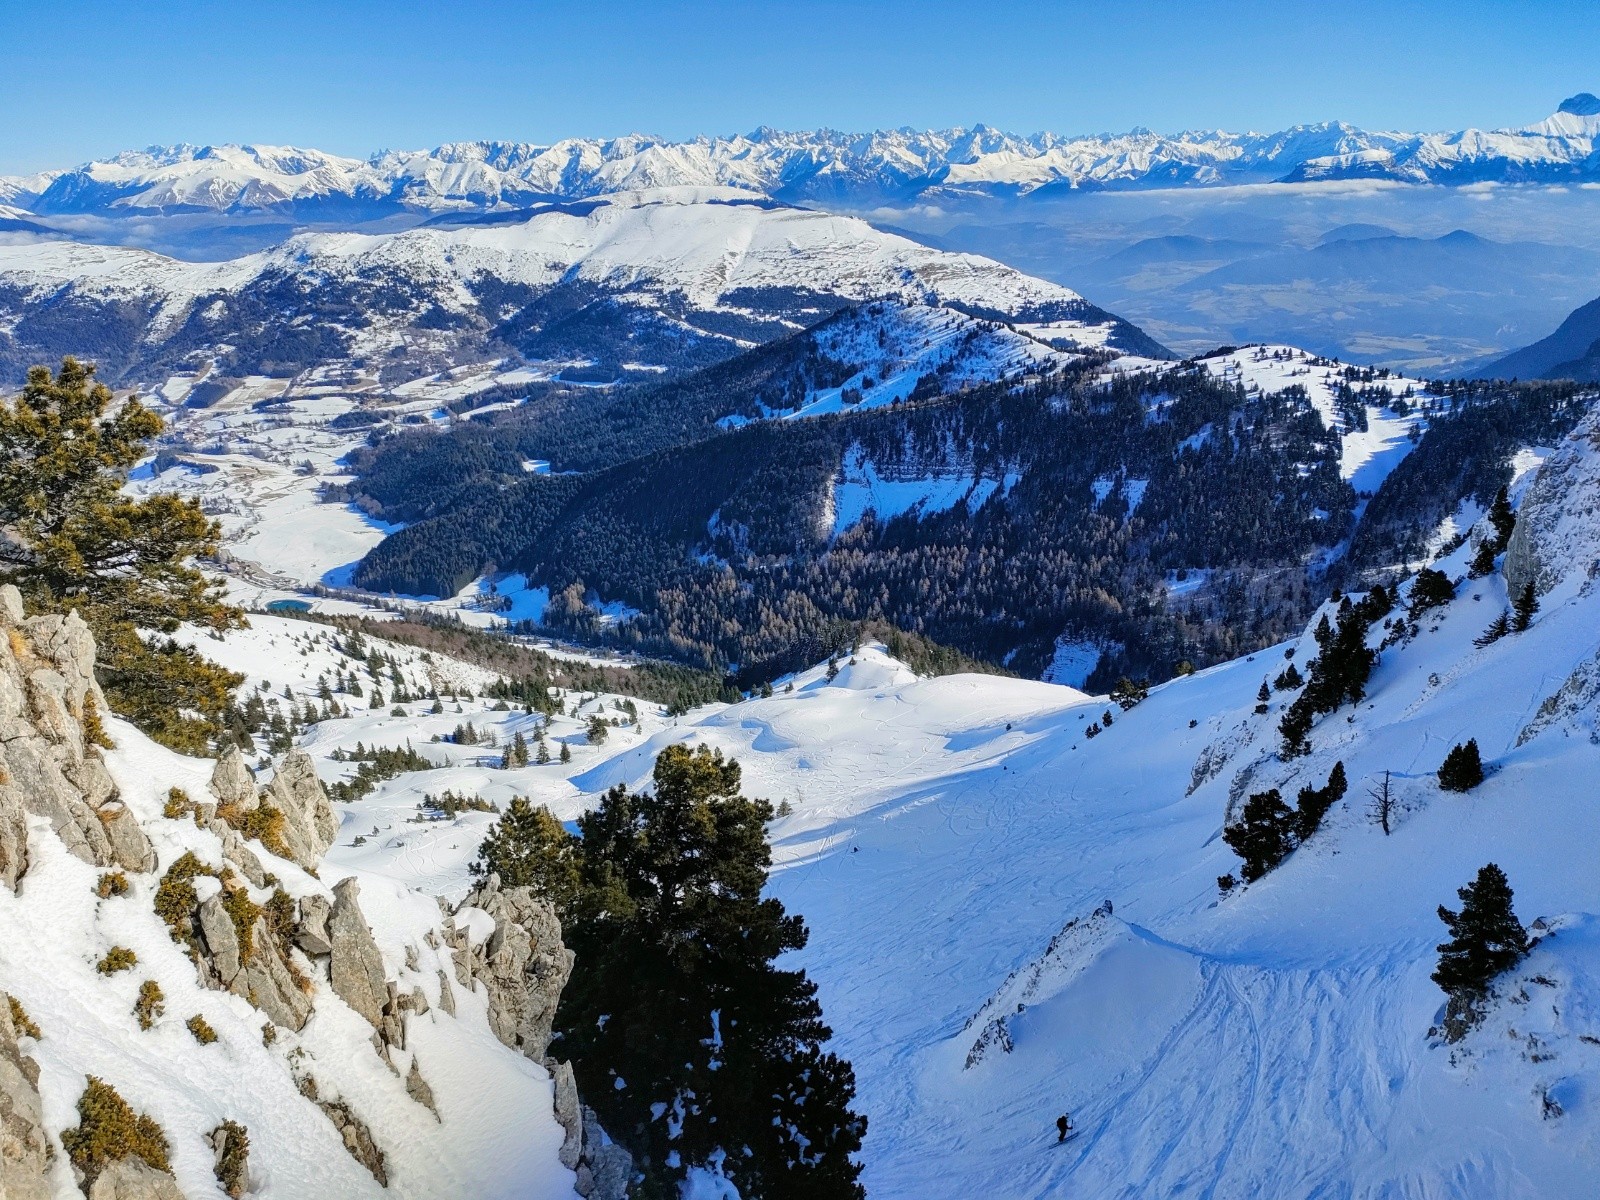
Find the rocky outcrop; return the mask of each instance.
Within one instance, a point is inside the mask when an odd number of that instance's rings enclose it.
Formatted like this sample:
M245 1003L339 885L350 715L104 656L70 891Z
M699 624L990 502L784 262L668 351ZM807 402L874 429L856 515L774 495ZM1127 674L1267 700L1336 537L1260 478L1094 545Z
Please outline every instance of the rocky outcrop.
M354 879L345 879L334 887L334 902L326 923L327 935L330 946L330 977L333 991L376 1028L382 1030L385 1025L385 1011L390 1005L390 994L380 953L358 904L359 887ZM400 1038L394 1037L385 1040L398 1044Z
M582 1158L576 1170L575 1190L587 1200L625 1200L633 1173L632 1157L627 1150L613 1141L601 1126L597 1114L585 1105L583 1112L583 1145Z
M100 717L108 708L94 675L95 645L91 633L77 614L26 617L18 590L9 584L0 590L0 737L0 879L13 887L27 868L26 813L46 818L71 853L92 864L143 872L154 868L155 853L133 814L122 803L94 739Z
M247 812L258 804L258 794L253 775L238 746L230 746L217 761L208 788L220 804L232 805Z
M39 1069L34 1060L23 1052L19 1042L20 1033L13 1020L9 998L0 993L0 1196L7 1200L48 1200L52 1193L47 1179L50 1145L44 1125L42 1101L38 1088Z
M337 836L339 823L310 756L299 750L286 755L269 785L259 789L239 750L232 746L218 761L208 787L217 801L216 816L209 825L223 841L225 854L249 877L261 871L260 863L239 838L235 827L258 808L268 808L282 816L274 835L282 844L267 846L312 872ZM249 862L240 860L240 853L249 857Z
M246 998L277 1024L296 1031L303 1029L312 1011L312 991L303 974L295 967L263 915L256 915L250 928L248 954L241 945L239 927L224 902L224 894L219 892L200 903L197 915L200 941L198 962L202 983Z
M413 1058L405 1082L407 1093L411 1098L431 1111L438 1118L437 1108L433 1093L422 1074L418 1062Z
M540 1062L544 1059L550 1042L553 1022L561 992L571 974L574 958L562 941L560 923L553 906L526 887L502 888L495 874L468 894L456 911L459 916L469 909L479 909L493 920L493 932L474 944L467 928L454 923L446 929L455 953L456 970L464 986L476 989L477 981L485 984L488 994L488 1018L492 1030L503 1043Z
M304 751L294 751L287 755L278 768L270 785L260 793L261 803L274 806L285 815L283 838L291 859L307 870L312 870L337 837L339 822L332 809L327 792L317 775L313 761Z
M481 982L487 991L489 1026L502 1043L544 1063L554 1082L554 1112L565 1133L559 1160L575 1172L577 1192L590 1200L624 1200L632 1175L632 1156L605 1133L593 1111L582 1104L571 1064L546 1057L559 998L573 970L574 954L562 942L560 921L552 905L527 887L503 888L497 875L492 875L464 898L444 924L445 937L454 952L455 969L461 985L475 991ZM441 1008L453 1007L449 980L441 974ZM493 924L484 936L485 917Z
M139 1158L127 1157L112 1162L98 1174L88 1192L88 1200L186 1200L171 1173L153 1168Z
M548 1059L545 1063L551 1075L554 1088L554 1113L565 1134L559 1153L560 1162L569 1169L576 1169L581 1160L583 1144L583 1127L582 1106L571 1063Z
M313 956L329 955L333 947L329 925L331 906L327 899L317 894L310 894L299 900L297 922L294 935L296 944L306 953Z
M299 1080L300 1092L316 1104L335 1126L348 1152L369 1171L381 1186L388 1187L385 1156L373 1140L369 1127L357 1117L343 1100L329 1100L321 1098L315 1078L308 1075Z
M1600 405L1586 415L1566 441L1544 462L1522 498L1502 567L1511 596L1515 597L1531 582L1539 596L1548 592L1567 576L1594 578L1600 571Z

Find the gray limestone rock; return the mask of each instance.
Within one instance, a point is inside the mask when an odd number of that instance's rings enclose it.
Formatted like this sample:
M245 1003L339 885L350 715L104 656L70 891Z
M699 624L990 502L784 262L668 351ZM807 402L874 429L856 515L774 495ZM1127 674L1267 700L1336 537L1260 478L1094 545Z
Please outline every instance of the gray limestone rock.
M413 1058L405 1082L407 1093L413 1100L427 1108L438 1118L437 1108L431 1088L422 1076L418 1062Z
M492 1030L502 1042L541 1062L548 1049L556 1007L573 966L573 953L562 943L560 922L553 907L526 887L504 889L494 875L467 895L462 906L479 907L495 919L494 930L481 945L457 951L458 973L464 956L471 961L471 976L486 983L489 995L489 1021Z
M309 755L302 751L294 751L285 757L271 783L260 795L261 802L280 810L285 816L283 835L291 859L307 870L314 869L336 837L339 823Z
M290 965L264 917L257 917L250 931L251 948L248 957L243 957L237 929L220 893L203 901L197 914L203 942L201 960L203 982L248 999L277 1024L297 1031L305 1027L313 1006L312 997L301 976Z
M545 1064L551 1075L554 1086L554 1115L566 1134L559 1152L559 1158L563 1166L575 1170L580 1163L583 1149L583 1126L582 1107L571 1062L547 1059Z
M331 954L332 943L328 925L331 908L329 901L321 895L309 894L299 901L295 937L296 944L309 955L318 956Z
M334 887L335 900L327 923L330 945L330 973L333 990L375 1027L382 1027L388 992L381 956L358 903L359 887L354 879L345 879Z
M153 870L156 865L155 851L133 812L120 802L114 800L103 805L95 811L107 837L113 862L128 871L143 872Z
M127 1157L113 1162L102 1170L89 1189L88 1200L185 1200L172 1175L149 1166L141 1158Z
M209 785L209 789L219 804L232 804L242 811L253 809L258 803L257 789L252 772L237 746L230 746L217 761Z
M50 1145L44 1122L42 1100L38 1089L39 1069L33 1059L22 1052L8 997L0 994L0 1196L7 1200L48 1200L52 1193L48 1180ZM4 589L0 589L0 611L4 608Z
M593 1110L583 1106L583 1158L580 1170L580 1181L585 1168L589 1177L589 1191L580 1190L587 1200L625 1200L633 1173L632 1158L628 1151L616 1143L606 1134Z

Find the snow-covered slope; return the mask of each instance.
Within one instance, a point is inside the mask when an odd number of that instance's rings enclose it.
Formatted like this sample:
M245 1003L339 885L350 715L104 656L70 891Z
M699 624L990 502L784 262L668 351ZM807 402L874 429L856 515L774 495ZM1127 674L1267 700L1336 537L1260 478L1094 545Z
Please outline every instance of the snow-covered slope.
M925 132L903 129L857 134L830 131L786 132L763 128L746 135L672 142L637 134L608 140L568 139L549 145L513 142L455 142L429 150L384 152L363 161L295 148L248 145L152 147L54 174L9 182L14 195L40 213L187 211L236 212L282 209L326 216L379 214L403 210L494 209L662 186L734 186L795 200L813 199L858 206L944 193L1027 194L1041 189L1245 184L1286 179L1382 178L1432 183L1589 179L1596 176L1594 97L1584 93L1566 100L1555 115L1528 128L1427 134L1361 130L1338 121L1305 125L1274 133L1191 131L1166 136L1146 130L1075 137L1046 133L1021 136L982 126Z
M449 789L501 803L521 793L571 819L613 782L644 783L662 745L707 742L739 758L748 792L788 806L771 830L778 864L773 889L813 930L801 960L817 981L837 1048L854 1062L869 1128L864 1182L873 1197L1096 1195L1531 1197L1586 1195L1600 1142L1600 875L1600 830L1589 785L1600 770L1600 528L1591 493L1600 471L1600 411L1552 454L1524 498L1508 570L1539 583L1542 607L1529 629L1480 649L1473 641L1510 599L1503 578L1464 579L1470 542L1437 565L1458 582L1456 598L1398 635L1399 608L1370 638L1382 653L1363 702L1320 720L1307 758L1280 759L1277 723L1293 692L1280 690L1256 713L1259 684L1316 653L1311 637L1162 686L1128 712L1071 688L978 675L920 679L875 646L862 646L830 682L821 666L777 683L774 694L673 719L642 703L635 723L613 697L567 697L547 736L572 748L572 763L501 770L495 746L433 743L467 721L502 745L536 718L484 702L485 672L373 638L408 687L478 692L436 715L410 702L398 714L341 696L352 715L315 724L302 739L330 783L351 773L333 752L410 741L438 766L398 776L349 806L320 882L353 872L391 968L423 931L416 891L460 897L487 812L429 821L418 802ZM1542 940L1503 985L1483 1025L1452 1046L1430 1035L1444 998L1428 978L1443 929L1434 912L1490 860L1507 870L1520 916ZM249 676L247 687L303 701L368 661L321 626L258 616L251 629L194 643ZM1239 867L1219 835L1249 792L1322 785L1337 760L1351 787L1310 840L1265 879L1222 895L1215 880ZM70 1097L74 1071L120 1069L134 1098L175 1128L207 1122L153 1068L124 1062L142 1048L117 992L81 1015L96 1037L53 1049L45 1086ZM548 1102L538 1071L479 1084L478 1050L416 1041L436 1090L483 1122L481 1156L503 1162L514 1112L504 1089L528 1088L522 1108ZM162 837L202 836L152 813L170 779L199 789L203 767L155 750L118 723L112 767L135 807ZM0 960L0 982L30 1005L79 1005L114 988L68 951L50 951L48 976L21 960ZM103 903L71 899L73 941L138 939L171 997L192 998L153 932ZM462 1161L423 1124L394 1160L422 1194ZM1449 746L1472 737L1481 745L1490 778L1468 794L1442 793L1433 775ZM289 1178L320 1143L286 1147L298 1128L250 1107ZM373 1108L399 1081L380 1073L329 1076ZM65 860L36 867L63 897L87 891L85 867ZM1369 817L1367 792L1388 774L1397 803L1390 836ZM228 1042L246 1039L214 992L194 994ZM39 922L49 904L26 890L0 917ZM605 745L590 745L582 730L594 711L619 720ZM519 1144L517 1169L538 1180L538 1138ZM1080 1135L1058 1148L1053 1121L1070 1110ZM196 1179L205 1163L191 1147L179 1177ZM245 1072L275 1069L251 1050ZM174 1040L172 1062L201 1052ZM459 1056L435 1069L430 1052Z
M775 205L754 194L727 188L671 188L611 195L582 207L547 206L505 223L433 226L390 235L304 234L269 252L223 263L183 263L144 251L79 244L5 247L0 263L0 279L32 282L41 289L74 280L86 291L149 293L177 305L199 294L237 289L268 272L322 274L338 279L372 272L436 289L440 301L459 310L467 301L460 285L483 273L512 284L547 287L566 278L660 293L677 292L706 307L739 288L798 287L859 297L904 290L1011 311L1078 298L1074 292L977 256L945 253L875 229L858 219Z
M864 1182L873 1196L983 1195L1578 1196L1591 1187L1600 1127L1599 875L1600 825L1594 814L1597 622L1600 534L1590 496L1562 493L1557 579L1531 629L1480 650L1472 641L1508 601L1500 578L1461 581L1455 601L1428 614L1417 634L1385 649L1363 704L1322 719L1309 758L1280 761L1276 725L1290 693L1277 692L1265 716L1253 712L1258 685L1287 665L1276 649L1163 687L1090 740L1084 730L1111 706L1064 688L971 676L919 681L873 648L862 649L831 685L819 670L797 677L795 692L748 702L667 731L578 779L586 789L645 779L653 751L666 741L711 742L741 759L748 790L794 806L773 832L781 864L775 891L813 927L803 960L818 982L842 1052L854 1059L871 1125ZM1428 977L1444 930L1434 912L1490 860L1507 870L1522 920L1548 935L1506 983L1487 1022L1454 1047L1430 1038L1444 999ZM1216 878L1238 868L1218 834L1246 792L1320 784L1341 760L1352 787L1315 836L1266 879L1219 899ZM1448 747L1474 736L1491 777L1468 795L1441 793L1433 776ZM1368 793L1388 772L1399 804L1392 837L1367 815ZM1600 461L1594 418L1551 461ZM1056 1147L1054 1118L1069 1109L1081 1135ZM1315 648L1309 636L1285 648L1302 667ZM1438 565L1460 580L1471 546Z

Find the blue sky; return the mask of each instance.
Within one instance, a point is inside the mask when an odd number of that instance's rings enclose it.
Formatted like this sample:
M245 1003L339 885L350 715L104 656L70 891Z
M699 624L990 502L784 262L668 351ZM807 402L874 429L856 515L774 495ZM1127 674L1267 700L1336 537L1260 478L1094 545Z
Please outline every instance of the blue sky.
M410 3L405 0L233 3L0 0L0 173L60 166L151 143L239 141L308 145L348 154L474 138L535 140L641 131L670 137L746 131L756 126L860 128L989 124L1021 132L1049 129L1064 133L1202 127L1274 129L1298 122L1336 118L1378 128L1437 129L1522 123L1544 117L1567 93L1600 89L1600 63L1594 52L1593 0L1419 1L1208 0L1032 4L809 2L771 5L714 2Z

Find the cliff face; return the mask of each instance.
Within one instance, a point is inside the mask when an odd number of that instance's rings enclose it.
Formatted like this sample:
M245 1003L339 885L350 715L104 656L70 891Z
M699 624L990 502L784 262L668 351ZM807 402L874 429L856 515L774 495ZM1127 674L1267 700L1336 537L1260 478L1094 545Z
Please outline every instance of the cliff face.
M1546 596L1564 581L1580 586L1600 572L1600 406L1595 407L1543 464L1521 501L1502 567L1511 596L1516 596L1531 582L1539 596Z

